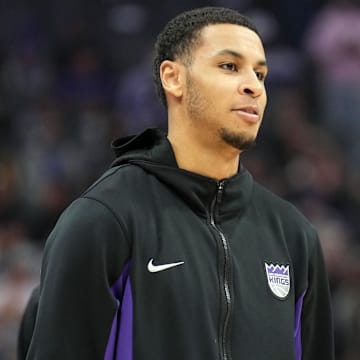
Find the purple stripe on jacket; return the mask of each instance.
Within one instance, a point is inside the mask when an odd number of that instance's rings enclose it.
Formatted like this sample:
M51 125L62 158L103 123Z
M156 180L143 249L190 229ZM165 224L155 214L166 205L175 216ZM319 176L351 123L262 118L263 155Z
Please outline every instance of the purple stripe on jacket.
M129 273L130 267L129 261L125 266L121 275L111 288L113 294L117 300L118 307L114 317L105 353L104 360L132 360L133 330L133 303L131 286Z
M294 332L295 352L295 360L301 360L302 358L302 352L301 331L301 320L302 308L304 297L306 293L306 289L299 298L296 303L295 310L295 317Z

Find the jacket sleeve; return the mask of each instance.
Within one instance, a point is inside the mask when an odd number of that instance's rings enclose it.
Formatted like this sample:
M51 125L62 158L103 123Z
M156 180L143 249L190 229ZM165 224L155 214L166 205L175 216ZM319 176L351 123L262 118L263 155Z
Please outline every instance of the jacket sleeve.
M316 360L320 359L333 360L334 356L333 325L330 296L328 281L322 251L318 237L316 237L315 245L310 255L308 279L308 287L305 294L304 299L301 320L301 328L302 360Z
M73 203L62 215L47 241L45 248L42 267L39 300L35 324L29 349L26 359L31 360L82 360L103 359L108 341L114 317L117 310L117 300L114 296L111 287L121 275L129 256L129 244L122 225L112 211L103 203L93 199L85 198L80 198Z
M35 324L37 310L39 298L39 287L36 287L32 292L26 307L23 314L20 325L17 342L17 360L24 360L26 357L33 332Z

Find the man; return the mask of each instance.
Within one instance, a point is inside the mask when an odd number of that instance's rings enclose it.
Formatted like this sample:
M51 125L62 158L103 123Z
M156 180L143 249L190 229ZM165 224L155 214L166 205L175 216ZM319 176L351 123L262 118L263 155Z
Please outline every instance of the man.
M254 142L261 123L266 103L265 79L267 71L264 49L256 29L247 19L234 10L219 8L201 8L184 13L169 22L157 39L154 74L158 92L168 111L168 135L156 130L148 130L137 136L117 140L114 144L117 159L108 171L63 213L48 240L45 249L36 319L27 358L39 360L74 359L119 359L123 360L164 359L222 359L329 360L333 359L331 319L328 287L320 245L315 231L305 218L292 206L258 185L239 161L240 154Z

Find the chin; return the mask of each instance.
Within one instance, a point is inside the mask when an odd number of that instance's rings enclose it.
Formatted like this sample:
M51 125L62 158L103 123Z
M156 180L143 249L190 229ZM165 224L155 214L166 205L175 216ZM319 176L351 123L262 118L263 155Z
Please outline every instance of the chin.
M222 128L219 132L222 141L236 149L242 151L250 149L255 146L255 144L256 136L253 136L248 134L233 132L226 129Z

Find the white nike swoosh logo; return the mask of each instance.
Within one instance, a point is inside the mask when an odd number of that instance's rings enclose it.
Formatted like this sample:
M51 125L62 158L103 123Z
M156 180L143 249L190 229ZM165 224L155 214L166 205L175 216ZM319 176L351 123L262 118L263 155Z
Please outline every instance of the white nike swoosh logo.
M174 267L184 264L183 260L182 262L171 263L159 265L155 265L154 266L153 261L155 259L151 258L147 266L148 271L152 273L160 272L161 271Z

